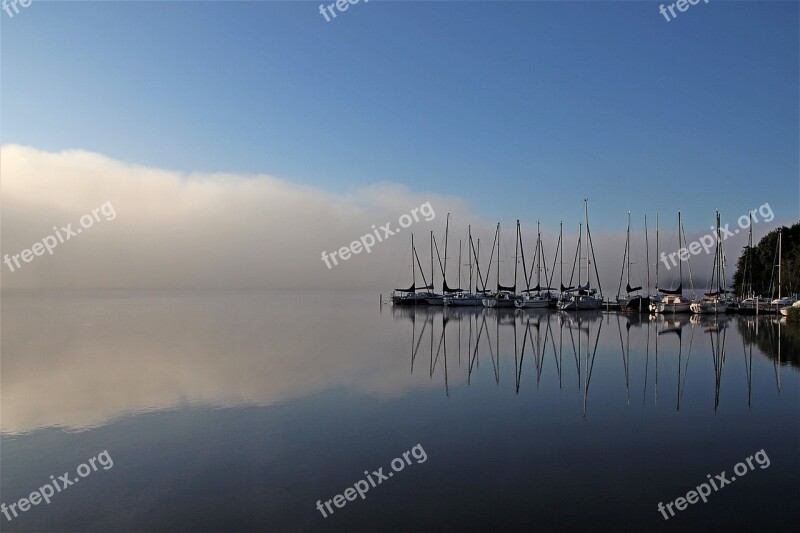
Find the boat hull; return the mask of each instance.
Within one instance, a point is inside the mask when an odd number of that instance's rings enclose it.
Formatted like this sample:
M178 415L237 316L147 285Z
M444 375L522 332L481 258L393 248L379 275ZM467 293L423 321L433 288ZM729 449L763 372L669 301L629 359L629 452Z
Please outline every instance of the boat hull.
M578 310L596 310L602 308L603 301L597 298L589 297L582 297L574 298L565 301L559 302L558 309L563 311Z
M696 314L724 314L727 312L728 306L726 302L693 302L690 306L691 311Z

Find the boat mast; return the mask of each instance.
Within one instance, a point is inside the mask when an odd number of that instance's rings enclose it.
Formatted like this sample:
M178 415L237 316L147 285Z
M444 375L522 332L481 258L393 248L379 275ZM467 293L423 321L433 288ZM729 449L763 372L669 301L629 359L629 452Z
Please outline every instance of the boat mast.
M514 284L513 284L515 292L516 292L518 265L519 246L520 238L520 225L519 220L517 220L516 229L515 257L514 265Z
M647 218L645 213L644 218L645 233L646 247L646 252L647 274L647 294L649 295L651 291L650 286L650 274L649 265L650 267L649 258L649 242L647 224Z
M473 270L472 259L473 243L471 235L471 224L468 228L468 237L470 253L468 254L469 258L469 283L468 292L472 292Z
M752 281L752 249L753 245L752 234L752 212L749 213L749 223L750 221L749 230L748 248L747 269L749 281L749 295L750 297L754 296Z
M443 275L443 279L446 283L446 278L447 256L448 241L449 227L449 223L450 213L447 213L446 222L445 238L444 245L444 258Z
M461 271L462 263L461 265L462 257L462 242L460 238L459 240L459 249L458 270L458 287L460 290L461 286Z
M560 285L563 291L564 284L563 286L563 221L560 221L560 232L559 241L560 263Z
M579 231L578 250L578 254L577 258L578 264L578 281L577 286L581 288L581 268L580 264L581 262L582 244L583 228L583 224L579 222ZM575 263L573 266L573 270L574 272Z
M721 291L722 289L722 240L720 240L719 221L719 211L717 211L717 291ZM718 296L722 296L721 294Z
M781 278L782 266L781 268L782 260L782 228L779 229L778 250L778 300L780 300L782 296L781 291Z
M541 264L541 255L540 251L541 247L541 241L540 222L541 221L537 220L537 287L539 287L539 295L541 292L540 284Z
M630 229L631 213L632 212L628 211L628 223L626 243L627 268L627 276L626 281L628 286L630 286ZM626 290L627 292L627 286Z
M630 239L630 210L628 213L628 223L626 237L626 242L624 251L623 264L621 268L620 278L619 282L617 295L617 299L619 299L621 292L621 284L626 271L626 260L627 262L627 269L628 273L626 289L626 294L628 294L629 296L630 278L629 272L630 268L629 251Z
M433 232L431 229L430 235L430 239L431 261L431 274L432 278L431 285L431 290L434 290L433 288L434 284L434 255Z
M679 252L679 285L682 289L682 265L683 261L680 255L680 251L682 246L681 235L681 230L682 226L681 219L681 213L679 210L678 215L678 234L679 244L678 248Z
M659 224L659 214L657 210L656 234L656 256L657 260L656 263L655 284L655 288L658 289L659 283Z
M497 283L496 293L500 294L499 293L500 282L500 274L499 270L500 266L500 233L499 235L500 228L500 224L498 221L496 233L497 255L497 271L496 275Z
M588 212L588 199L585 199L585 214L586 228L586 232L587 240L586 238L587 250L586 258L587 278L587 284L590 284L590 276L589 245L589 235Z
M692 293L692 299L695 300L695 288L693 282L693 277L691 269L691 265L688 255L686 261L689 272L690 282L690 286ZM686 241L685 230L681 222L679 229L681 235L682 234L684 242Z
M414 266L415 255L414 238L413 233L412 233L411 237L411 241L412 267L412 285L415 289L416 292L416 279L415 274L416 270Z

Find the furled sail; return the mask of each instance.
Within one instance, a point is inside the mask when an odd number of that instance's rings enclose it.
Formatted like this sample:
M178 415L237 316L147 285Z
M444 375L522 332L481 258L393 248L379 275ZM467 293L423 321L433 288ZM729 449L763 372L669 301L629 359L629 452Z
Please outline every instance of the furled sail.
M586 291L588 291L590 284L588 283L583 286L566 288L566 290L562 285L562 292L575 292L577 291L585 294Z
M516 287L515 285L511 286L503 286L499 284L498 285L498 291L503 291L514 292L516 291Z
M673 290L669 289L660 289L662 288L656 289L660 292L664 294L677 295L682 295L682 282L677 288Z
M400 292L412 293L416 291L416 287L415 284L412 284L409 288L405 289L395 289L395 291Z
M630 284L626 284L626 292L629 293L630 293L641 290L642 288L641 286L633 287L630 286Z
M443 292L446 293L459 293L464 291L463 289L459 288L451 288L447 286L446 280L444 280L443 285Z

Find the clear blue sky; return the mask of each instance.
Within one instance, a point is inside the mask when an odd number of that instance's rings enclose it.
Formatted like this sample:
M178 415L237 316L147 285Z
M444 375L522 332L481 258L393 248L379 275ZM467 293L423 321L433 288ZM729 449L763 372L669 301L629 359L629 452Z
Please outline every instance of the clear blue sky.
M82 148L130 162L178 170L267 173L339 193L377 180L405 183L412 189L462 195L485 217L541 218L555 224L568 211L577 222L582 197L590 197L594 227L624 230L625 211L672 214L680 207L687 215L687 226L701 228L710 224L716 207L731 219L767 201L780 219L800 217L800 51L798 2L701 2L668 23L658 12L658 2L372 2L356 4L327 24L318 11L319 2L57 2L37 0L11 19L2 11L2 141L51 150Z

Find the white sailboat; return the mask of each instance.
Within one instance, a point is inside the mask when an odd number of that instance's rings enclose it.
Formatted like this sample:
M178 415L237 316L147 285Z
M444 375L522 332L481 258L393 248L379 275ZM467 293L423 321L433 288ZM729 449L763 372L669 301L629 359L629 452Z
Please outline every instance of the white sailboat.
M683 296L682 281L682 268L683 260L679 258L679 286L675 289L661 289L656 287L658 291L664 295L661 300L651 305L651 310L656 313L684 313L691 312L691 301ZM683 231L684 233L680 210L678 216L678 250L681 250ZM690 271L690 282L692 287L692 291L694 291L693 283L691 275L691 268L688 262L688 256L686 261Z
M562 298L557 305L558 309L563 311L578 310L596 310L601 308L603 301L596 265L595 262L595 273L600 291L600 297L597 296L598 290L591 287L590 252L592 257L594 254L588 220L588 200L585 200L585 218L587 249L586 258L587 280L586 284L581 287L580 280L580 265L578 265L578 287L568 289L562 292ZM576 261L579 262L580 258L582 245L580 236L579 235Z
M444 305L458 307L473 307L482 305L482 294L478 292L477 284L479 279L475 279L475 288L476 292L472 292L474 269L477 269L480 278L479 259L480 244L478 240L477 253L471 235L471 226L468 226L468 237L469 275L468 290L454 293L444 297ZM459 259L459 288L460 286L460 275L461 259ZM473 266L473 257L475 258L474 267Z
M546 292L542 293L541 280L541 264L543 253L543 246L541 240L541 235L539 222L537 220L537 236L536 255L531 268L536 267L537 273L537 283L536 287L531 288L530 285L532 278L532 272L529 277L525 263L524 248L521 244L521 233L519 234L520 242L520 247L522 251L523 271L526 278L526 288L523 292L523 296L515 301L515 307L523 309L527 308L536 309L545 309L549 307L551 299L550 286L546 287Z
M716 245L714 261L710 283L709 292L705 293L703 300L691 303L690 308L693 313L698 314L723 314L727 312L728 304L725 294L724 270L723 265L724 264L720 230L720 216L718 210L716 213L716 230L715 228Z
M788 296L782 297L782 239L782 228L779 228L778 233L778 261L777 265L778 269L778 297L770 303L770 307L779 312L783 308L791 306L798 300L796 296Z

